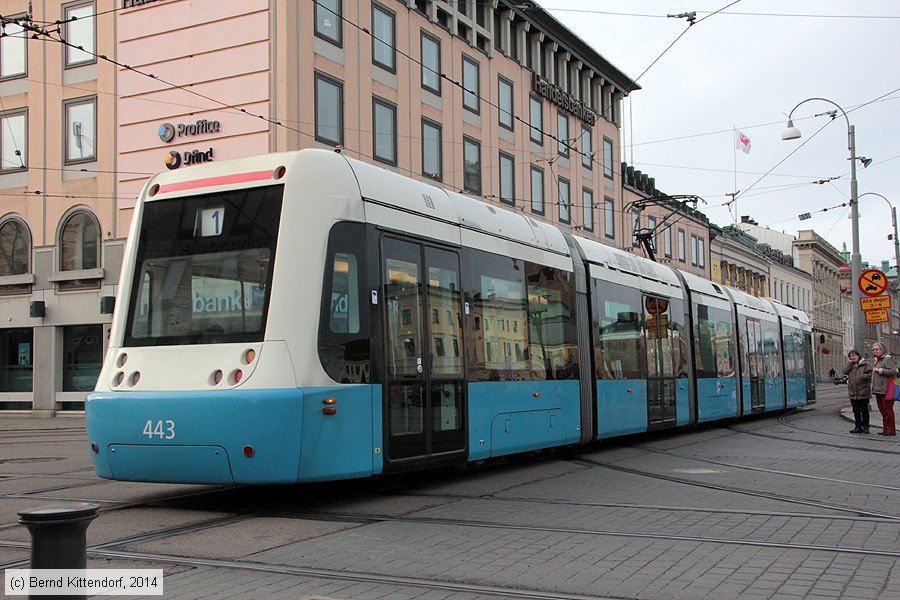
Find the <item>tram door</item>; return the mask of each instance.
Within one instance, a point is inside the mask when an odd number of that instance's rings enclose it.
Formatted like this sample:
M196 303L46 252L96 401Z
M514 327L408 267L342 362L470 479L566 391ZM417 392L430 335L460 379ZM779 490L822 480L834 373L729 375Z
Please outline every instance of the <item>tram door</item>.
M674 360L674 342L670 326L670 302L664 298L646 295L644 299L644 317L647 353L647 396L649 425L653 428L674 426L676 421L676 386Z
M386 456L388 461L415 459L427 460L434 456L465 451L464 384L461 298L458 255L453 252L393 238L382 239L382 269L386 380L385 385Z
M745 355L747 359L746 368L746 376L749 381L749 388L745 383L744 392L749 391L752 411L765 409L765 393L763 339L760 320L746 319L747 344L745 350Z

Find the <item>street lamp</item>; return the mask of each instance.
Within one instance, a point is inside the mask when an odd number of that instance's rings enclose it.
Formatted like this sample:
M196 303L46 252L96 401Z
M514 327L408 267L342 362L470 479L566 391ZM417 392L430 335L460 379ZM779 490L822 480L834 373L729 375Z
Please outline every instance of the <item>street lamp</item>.
M900 239L898 239L898 234L896 208L894 207L886 197L878 193L870 192L866 192L859 195L858 200L867 195L873 195L882 198L887 203L891 210L893 231L894 252L895 256L895 268L896 272L895 279L895 289L898 293L898 303L900 303L900 290L898 290L898 284L900 284Z
M850 197L852 229L851 276L851 285L853 297L853 347L861 352L864 345L864 318L860 301L862 294L859 289L858 282L862 270L859 243L859 216L857 190L856 165L855 130L843 108L836 103L826 98L814 97L802 101L795 106L788 115L787 127L782 134L782 140L793 140L801 138L801 132L793 124L791 117L794 111L801 105L814 100L823 101L835 106L847 122L851 169L850 190ZM830 116L836 119L836 112L830 111Z

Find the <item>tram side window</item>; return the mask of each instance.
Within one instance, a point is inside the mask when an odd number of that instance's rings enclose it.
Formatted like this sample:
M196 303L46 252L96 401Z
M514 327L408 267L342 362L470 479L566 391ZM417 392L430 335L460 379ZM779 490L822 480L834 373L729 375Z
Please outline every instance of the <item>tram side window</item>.
M812 333L808 332L803 332L802 337L802 348L804 360L804 370L806 377L807 398L810 400L815 400L815 367L813 357Z
M646 371L645 363L646 351L641 322L641 295L639 290L593 279L593 300L595 352L596 379L644 379Z
M528 336L527 332L528 312L524 277L525 265L523 261L476 251L470 254L471 266L466 298L472 313L469 320L469 334L466 338L467 350L467 359L471 365L471 378L476 381L508 381L529 379Z
M763 342L760 321L743 317L744 327L746 334L746 339L744 340L743 365L743 373L749 377L764 377L763 362Z
M696 373L698 378L733 377L735 373L733 350L733 329L729 312L721 309L712 308L703 305L695 304L695 313L697 317L695 336L697 362Z
M371 381L367 303L363 302L366 266L365 227L360 223L339 223L333 227L329 238L324 277L321 321L319 329L319 356L326 373L336 381L344 383L366 383Z
M573 300L573 289L572 276L564 271L536 264L528 263L526 267L528 300L529 354L531 361L531 379L536 380L570 379L576 376L578 360Z
M763 322L762 326L763 336L763 347L765 370L765 377L781 377L782 373L778 325L773 322Z
M784 327L783 347L785 370L785 377L792 378L801 378L805 377L804 365L805 361L803 345L803 337L801 331L788 327Z
M684 304L682 300L678 298L669 298L670 327L673 344L673 373L675 377L681 378L685 378L689 376L688 342L688 335L686 329L684 308Z

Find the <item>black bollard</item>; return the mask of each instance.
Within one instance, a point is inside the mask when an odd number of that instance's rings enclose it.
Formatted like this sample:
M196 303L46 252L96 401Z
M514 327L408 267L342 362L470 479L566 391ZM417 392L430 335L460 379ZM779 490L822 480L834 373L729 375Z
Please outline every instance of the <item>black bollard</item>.
M86 545L86 531L90 523L98 514L98 505L86 503L75 503L61 506L52 505L18 512L19 522L29 530L32 542L30 564L30 569L86 569L87 564ZM32 597L41 600L83 598L87 596L59 596L41 595Z

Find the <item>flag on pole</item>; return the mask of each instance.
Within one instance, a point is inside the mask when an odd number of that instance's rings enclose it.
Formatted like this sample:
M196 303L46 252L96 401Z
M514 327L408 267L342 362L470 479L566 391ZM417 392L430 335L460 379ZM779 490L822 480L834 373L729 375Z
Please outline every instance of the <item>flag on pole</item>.
M742 150L746 154L750 154L751 143L749 138L739 131L735 130L735 148Z

